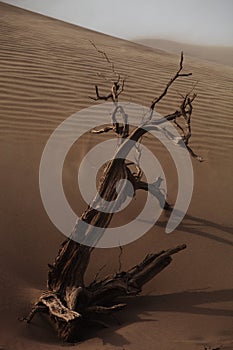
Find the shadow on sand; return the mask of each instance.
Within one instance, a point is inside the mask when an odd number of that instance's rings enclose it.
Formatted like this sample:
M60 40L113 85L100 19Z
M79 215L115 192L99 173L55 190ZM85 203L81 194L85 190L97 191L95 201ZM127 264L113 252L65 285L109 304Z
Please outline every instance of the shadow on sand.
M108 344L121 349L130 342L122 335L117 332L120 328L130 324L145 322L157 322L156 317L156 312L167 312L191 314L208 315L218 317L218 316L233 317L233 312L230 310L204 306L201 304L206 304L232 301L233 289L224 289L226 290L209 291L205 290L189 291L160 295L139 296L134 298L123 298L120 302L127 302L127 308L117 313L117 318L106 317L102 319L103 322L108 323L110 328L106 329L101 329L101 326L94 323L88 323L86 330L82 331L83 335L83 341L93 338L99 338L104 345ZM43 332L41 328L45 328L44 318L41 324L40 316L28 327L32 330L27 335L35 341L47 343L59 344L56 340L54 333L50 339L47 337L41 337ZM53 333L51 326L48 323L46 332ZM69 346L68 344L64 344L63 348ZM73 344L75 348L79 344Z
M233 238L233 227L231 227L223 225L201 218L186 214L183 220L179 226L178 225L178 230L182 232L188 233L206 238L217 241L217 242L232 246L233 246L233 240L226 238L220 236L221 233L228 234ZM156 221L156 226L162 227L166 228L167 221L158 221L157 223ZM206 232L206 227L215 230L213 231L218 231L220 232L212 233ZM170 212L165 212L164 215L166 216L166 220L167 220L167 216L169 217L170 216Z
M170 312L190 314L208 315L217 317L218 316L233 317L233 311L225 309L218 309L210 307L202 306L202 304L206 304L232 301L233 291L232 289L225 289L227 290L209 291L187 291L163 295L140 296L127 300L127 306L126 310L120 312L117 316L120 320L123 320L123 325L132 324L136 322L156 322L156 312ZM107 332L103 331L101 337L104 344L109 343L117 347L121 347L128 344L128 340L122 336L114 332L113 336L111 329ZM95 336L100 338L100 334L96 333ZM116 331L121 326L115 327ZM154 312L154 320L153 317L152 312ZM146 318L147 314L149 318Z

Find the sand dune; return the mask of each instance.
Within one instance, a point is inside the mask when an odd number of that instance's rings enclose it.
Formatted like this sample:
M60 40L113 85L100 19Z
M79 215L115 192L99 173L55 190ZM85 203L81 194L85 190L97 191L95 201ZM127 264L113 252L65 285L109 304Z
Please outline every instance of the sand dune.
M105 63L96 53L89 40L93 40L99 47L105 50L115 63L117 69L128 76L123 100L149 106L154 96L159 94L176 69L179 61L179 56L101 34L0 3L0 122L1 168L0 176L1 190L1 230L0 279L1 283L0 330L0 349L58 349L61 345L57 340L50 326L43 317L37 317L29 327L18 322L17 318L29 310L31 301L38 296L46 284L47 263L52 262L63 238L47 217L40 198L38 179L40 159L48 137L59 124L73 113L94 104L89 98L94 92L94 84L99 83L103 91L107 91L109 85L99 74L110 75ZM172 265L146 287L143 296L131 301L128 309L118 315L123 324L104 330L94 330L89 339L78 346L77 349L118 349L203 350L204 344L229 350L233 347L231 310L232 304L232 211L233 207L232 178L232 133L233 121L232 117L233 101L232 94L233 68L226 66L186 57L185 70L194 72L191 78L176 83L158 109L161 114L174 111L180 103L179 93L187 93L196 82L197 98L194 105L192 147L207 160L201 164L194 161L195 186L192 201L187 215L177 230L169 236L164 233L167 216L163 213L157 225L139 240L125 247L123 252L122 263L126 268L138 262L148 253L182 243L187 243L188 249L177 256ZM85 207L78 193L73 191L78 163L85 152L99 139L95 140L89 135L67 161L64 177L65 189L70 202L79 214ZM101 265L108 264L102 274L113 272L118 268L118 249L95 250L87 277L89 281ZM160 147L152 149L163 161L168 178L169 202L175 203L177 180L174 165Z
M219 63L224 65L233 66L233 47L217 46L207 46L195 45L160 39L144 39L134 40L135 42L154 48L164 50L170 53L178 54L182 49L186 55L208 61Z

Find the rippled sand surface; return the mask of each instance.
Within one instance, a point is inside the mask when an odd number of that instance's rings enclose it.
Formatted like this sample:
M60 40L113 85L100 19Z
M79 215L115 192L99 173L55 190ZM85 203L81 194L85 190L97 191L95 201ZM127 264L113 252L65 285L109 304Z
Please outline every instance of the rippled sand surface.
M106 52L115 63L116 70L128 76L122 101L137 103L148 107L154 97L158 95L176 70L179 62L179 56L101 34L0 3L0 120L1 170L0 174L1 196L0 313L0 346L4 349L57 349L61 346L45 319L38 316L30 327L20 323L16 320L29 310L31 302L46 285L47 263L52 262L64 237L50 221L43 207L40 196L38 175L41 156L48 137L59 124L74 113L95 104L88 96L94 95L94 84L98 84L103 92L108 92L109 84L103 77L112 78L110 69L90 44L90 40ZM232 349L232 232L233 193L232 186L232 166L233 96L232 91L233 71L231 67L186 57L185 62L185 71L194 73L191 78L181 80L174 84L166 98L158 107L158 113L165 114L175 111L180 102L180 95L190 91L195 83L198 96L194 103L192 148L206 159L204 163L193 162L195 181L193 197L187 214L181 225L170 235L165 234L167 215L163 213L156 226L140 239L123 248L122 266L126 268L137 263L149 252L158 251L180 243L187 243L188 249L177 256L171 266L145 287L144 295L130 302L127 310L119 313L120 325L114 323L110 329L92 331L90 339L75 347L82 349L118 349L203 350L204 344L222 349ZM88 134L73 149L66 160L64 172L64 186L67 198L78 215L85 209L85 204L76 188L78 165L83 156L92 145L108 137ZM107 265L101 275L117 271L119 264L119 249L95 250L86 279L91 280L101 266ZM150 137L144 141L160 159L167 177L169 200L173 204L176 198L177 178L174 164L161 146L154 144ZM117 224L124 223L125 219L135 215L143 198L139 196L127 212L117 216Z

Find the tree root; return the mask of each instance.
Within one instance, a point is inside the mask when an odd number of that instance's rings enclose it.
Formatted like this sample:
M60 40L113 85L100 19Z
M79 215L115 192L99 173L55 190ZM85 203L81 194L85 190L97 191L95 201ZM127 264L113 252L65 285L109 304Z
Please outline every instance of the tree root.
M54 325L59 336L63 341L74 342L82 339L82 331L87 321L95 320L99 324L104 322L98 319L101 315L109 315L126 307L126 303L116 303L117 299L124 296L134 296L140 293L144 284L145 284L153 278L170 264L172 260L171 256L185 249L187 245L180 245L174 248L154 254L147 255L143 261L129 270L120 272L112 276L99 281L92 282L89 286L73 288L72 293L69 293L69 297L66 299L63 294L51 291L43 292L40 297L34 305L29 315L22 320L29 323L37 312L44 312L49 315Z

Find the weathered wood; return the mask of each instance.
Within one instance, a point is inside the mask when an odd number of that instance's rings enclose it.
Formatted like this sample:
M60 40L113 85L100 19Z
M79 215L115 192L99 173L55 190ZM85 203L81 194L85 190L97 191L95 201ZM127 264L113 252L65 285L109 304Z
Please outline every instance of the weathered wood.
M112 276L99 281L92 282L89 286L74 288L64 296L64 292L57 293L50 291L44 292L36 303L32 311L24 321L30 322L35 313L42 311L47 313L53 321L56 330L60 338L65 341L74 342L80 340L82 336L82 331L87 321L94 320L97 322L100 315L106 315L121 310L126 307L126 303L116 303L119 297L138 295L141 291L143 286L169 265L172 260L171 256L185 249L187 245L181 245L174 248L154 254L147 255L143 261L126 272L123 271Z
M149 255L138 265L137 265L126 272L121 272L116 274L116 275L90 285L87 289L91 294L91 299L94 304L103 305L106 303L111 302L116 298L122 296L135 295L141 292L143 285L144 285L153 278L171 263L172 259L171 256L186 248L185 244L169 250L154 254Z
M98 192L92 202L84 212L75 226L70 238L64 241L53 264L49 264L48 283L48 291L43 293L34 306L26 321L30 322L35 313L42 311L47 313L53 322L60 338L65 341L75 341L81 338L82 330L88 320L98 321L98 316L115 312L124 308L126 304L118 303L117 298L125 296L132 296L140 293L143 286L171 263L173 255L185 249L187 245L181 245L174 248L154 254L150 254L139 264L127 271L122 271L111 277L107 277L99 281L94 280L89 286L84 286L84 278L89 262L91 254L96 244L103 234L104 230L96 232L95 227L107 228L113 216L113 210L101 211L103 200L108 201L110 207L114 204L114 209L119 208L128 195L124 184L120 191L116 192L116 187L120 180L127 179L132 183L135 194L137 190L149 191L158 198L160 203L165 203L165 209L171 209L158 187L152 187L142 180L142 172L138 163L136 167L138 172L134 174L125 160L128 154L134 145L132 141L140 142L144 134L168 120L173 121L180 131L187 148L191 134L191 125L192 103L197 95L186 94L179 109L163 118L152 122L151 118L130 133L127 116L123 108L118 103L118 97L123 92L125 80L115 71L115 67L104 51L98 50L94 43L91 43L104 58L111 67L112 72L115 77L110 93L105 96L100 95L98 86L95 87L96 93L96 100L106 100L110 99L116 104L112 117L112 125L96 131L91 132L96 133L108 132L112 130L121 138L121 144L112 160L108 162L99 183ZM188 76L192 73L182 74L183 64L183 54L182 52L178 71L168 83L161 95L153 100L150 108L152 117L155 106L167 93L168 89L176 79ZM186 129L182 128L176 120L182 116L186 122ZM121 125L116 119L116 115L119 110L123 119ZM84 245L91 239L92 245ZM83 228L83 222L90 224ZM189 151L197 157L190 147ZM83 242L83 244L77 243L77 241Z

